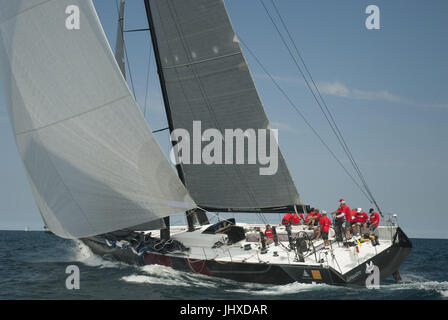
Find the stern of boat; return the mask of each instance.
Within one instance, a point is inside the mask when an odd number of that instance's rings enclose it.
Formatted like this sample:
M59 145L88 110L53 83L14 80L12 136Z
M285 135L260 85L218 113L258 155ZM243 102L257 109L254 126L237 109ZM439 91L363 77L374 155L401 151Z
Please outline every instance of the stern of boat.
M379 270L379 278L381 282L392 274L396 280L400 278L398 272L399 268L412 249L412 242L401 228L397 226L389 226L383 228L380 233L380 236L385 237L390 237L391 243L390 247L372 258L359 265L344 276L346 284L353 284L362 286L366 286L366 281L370 274L369 269L373 266L377 266Z

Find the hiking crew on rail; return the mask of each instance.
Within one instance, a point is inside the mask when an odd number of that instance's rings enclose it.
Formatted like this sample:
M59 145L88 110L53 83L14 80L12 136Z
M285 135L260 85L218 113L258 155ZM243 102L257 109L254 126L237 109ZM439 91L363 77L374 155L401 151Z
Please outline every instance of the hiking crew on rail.
M362 227L362 236L376 239L373 244L378 244L378 240L376 236L374 237L374 231L379 227L379 215L372 207L369 211L370 216L360 208L352 209L346 204L345 200L341 198L339 201L339 208L330 213L334 215L334 228L336 241L343 242L343 230L345 221L345 239L350 240L354 236L360 236ZM326 247L330 245L328 238L329 230L332 224L325 210L320 211L318 208L311 208L311 211L307 213L305 219L302 213L286 213L282 220L282 225L299 225L297 224L307 225L309 229L313 229L315 240L322 238ZM267 226L266 233L267 238L272 238L270 226Z

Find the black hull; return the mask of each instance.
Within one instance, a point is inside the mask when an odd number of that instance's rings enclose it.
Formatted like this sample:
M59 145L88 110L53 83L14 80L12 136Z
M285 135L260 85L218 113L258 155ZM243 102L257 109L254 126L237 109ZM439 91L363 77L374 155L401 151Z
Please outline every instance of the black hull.
M383 280L398 270L399 267L412 249L411 242L401 229L398 228L391 247L358 266L349 272L343 275L333 268L329 268L301 265L274 264L231 262L225 263L209 260L199 260L176 256L160 254L155 252L146 252L140 256L134 253L131 249L111 248L93 238L81 239L94 253L109 259L113 259L134 265L148 265L155 264L167 266L177 270L204 274L205 275L224 278L242 282L248 282L270 284L285 284L294 282L309 283L324 283L334 285L354 285L365 286L365 281L369 275L366 271L367 264L372 264L378 267L380 271L380 280Z

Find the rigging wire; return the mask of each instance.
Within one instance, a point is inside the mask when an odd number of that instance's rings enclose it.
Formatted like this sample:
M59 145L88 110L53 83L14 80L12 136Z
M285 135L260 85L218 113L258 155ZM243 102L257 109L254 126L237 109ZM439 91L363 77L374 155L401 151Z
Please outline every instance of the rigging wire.
M131 68L128 56L126 45L126 43L124 39L124 33L123 35L123 39L124 53L129 74L132 90L134 97L135 100L137 100L135 90L132 74ZM124 32L124 20L120 21L120 12L117 0L115 0L116 5L117 13L119 20L121 32Z
M267 13L283 41L301 74L313 95L321 110L324 115L347 156L358 175L364 187L370 198L369 201L377 206L378 210L380 211L371 191L367 184L367 183L348 146L341 132L334 119L334 118L320 92L308 68L289 31L283 18L273 0L271 2L289 38L295 49L295 50L301 61L313 85L312 89L309 82L306 78L283 37L280 31L276 25L266 6L264 5L263 0L260 0ZM327 113L319 102L313 90L314 89L317 93L324 106Z
M152 52L151 43L149 46L149 52L148 65L146 81L146 88L144 106L144 116L146 120L146 112L149 107L148 106L148 95L150 84L150 78L151 62Z
M280 37L300 73L307 85L318 105L342 147L353 167L358 175L365 190L368 195L368 200L376 205L377 209L381 211L378 206L369 187L344 138L334 118L320 92L295 42L291 35L283 18L275 4L274 0L270 0L287 34L290 41L294 47L296 53L303 65L309 79L305 75L292 51L265 4L263 0L259 0L270 20Z
M310 123L294 102L291 99L288 95L278 83L267 69L253 52L239 35L238 37L240 42L242 43L249 53L268 76L277 88L287 100L297 114L302 118L305 123L312 131L317 137L338 163L346 173L366 197L370 201L369 197L364 190L354 178L351 173L347 170L343 164L332 150Z
M127 50L125 42L124 43L124 48L125 56L127 63L129 75L131 84L134 97L135 100L137 101L135 90L132 74L131 68L127 52Z

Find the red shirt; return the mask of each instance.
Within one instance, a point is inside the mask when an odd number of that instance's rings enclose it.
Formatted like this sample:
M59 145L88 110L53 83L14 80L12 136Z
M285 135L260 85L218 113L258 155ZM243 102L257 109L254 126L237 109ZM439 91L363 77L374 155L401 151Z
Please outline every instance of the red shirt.
M282 224L286 224L291 221L293 217L291 213L287 213L287 215L286 213L282 220Z
M271 239L274 240L274 236L272 230L273 229L266 229L265 231L265 235L266 237Z
M370 223L373 225L379 226L379 220L380 218L378 213L376 212L372 212L370 216Z
M306 215L305 223L306 221L306 223L310 222L309 219L310 217L314 217L315 214L314 211L312 211Z
M299 224L300 223L300 219L298 215L296 214L298 213L296 213L292 215L292 224L295 225Z
M346 205L341 205L338 209L338 211L345 214L345 217L347 221L352 221L351 212L351 211L348 205L344 204Z
M363 211L362 212L357 214L357 222L364 223L369 219L368 215Z
M318 213L315 213L315 217L318 219L319 219L323 216L322 215L320 212L316 212Z
M331 220L326 216L324 216L320 218L319 223L322 227L322 232L327 233L329 232L330 224L331 226Z

